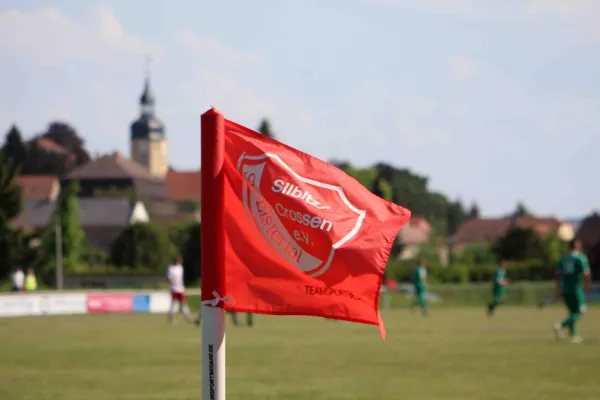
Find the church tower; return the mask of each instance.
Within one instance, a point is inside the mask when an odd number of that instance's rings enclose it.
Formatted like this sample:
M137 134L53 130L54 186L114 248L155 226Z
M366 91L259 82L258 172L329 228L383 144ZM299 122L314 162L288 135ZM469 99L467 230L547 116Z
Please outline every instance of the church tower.
M150 86L149 74L147 73L144 89L140 98L141 114L139 118L131 124L131 159L147 168L153 176L160 178L164 178L168 170L168 160L167 143L164 126L160 120L156 118L154 109L155 99Z

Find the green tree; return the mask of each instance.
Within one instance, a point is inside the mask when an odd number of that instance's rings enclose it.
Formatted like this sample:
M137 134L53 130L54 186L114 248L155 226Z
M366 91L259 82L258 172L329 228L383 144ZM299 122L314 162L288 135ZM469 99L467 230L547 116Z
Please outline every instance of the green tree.
M264 118L260 123L258 130L260 133L270 138L275 138L275 136L271 128L270 121L269 123L268 119Z
M516 206L515 210L512 215L514 217L519 217L530 216L532 215L524 204L523 202L518 202Z
M201 274L201 249L200 245L201 239L201 227L200 223L195 222L187 225L187 241L181 254L182 254L185 271L185 280L186 284L192 284L198 282Z
M51 281L56 267L56 226L60 226L63 265L66 272L76 272L81 268L80 261L85 249L85 234L80 226L79 217L79 206L77 196L79 190L79 186L77 182L73 181L64 188L57 200L53 214L42 238L42 245L46 256L44 274L46 280Z
M136 269L149 269L153 271L162 273L169 264L172 263L177 253L177 249L169 240L167 232L153 224L143 223L135 223L122 230L112 243L110 251L110 259L111 263L119 267L128 267Z
M39 146L37 142L33 142L28 145L25 161L22 170L22 174L26 175L43 174L52 174L60 177L64 176L68 169L68 165L66 155L59 153L47 151Z
M548 234L542 241L542 259L547 266L552 266L557 265L559 261L563 254L567 251L568 247L568 243L559 238L558 234Z
M87 164L92 159L84 146L85 142L78 134L75 128L64 122L51 122L46 131L42 136L51 140L60 145L68 151L74 156L74 166L79 166Z
M454 235L458 229L460 225L464 223L468 217L461 203L459 201L455 202L447 204L446 224L446 231L447 235Z
M379 185L381 180L387 181L392 186L392 202L403 206L411 210L413 214L425 217L431 224L438 235L452 235L457 227L466 220L467 215L460 201L452 202L443 194L431 191L428 187L428 178L414 173L407 168L399 169L384 163L380 163L375 166L377 173L371 188L372 192L380 196L384 195Z
M186 221L184 222L174 223L169 225L167 228L167 233L169 240L175 247L179 255L183 255L184 252L187 245L191 230L199 222L193 221Z
M385 200L392 201L393 197L393 188L389 182L383 179L379 178L373 185L373 193Z
M473 265L494 264L497 262L497 257L494 251L494 247L488 243L477 243L466 246L459 252L454 255L454 260L455 262L471 266Z
M355 179L365 187L372 191L375 188L374 183L377 176L377 168L357 168L353 167L350 163L342 161L332 161L331 163L339 168Z
M508 231L505 236L498 241L494 249L497 256L504 259L518 261L536 259L542 259L544 256L544 251L542 241L533 229L515 226Z
M20 187L16 184L15 179L18 172L6 158L0 155L0 279L6 278L12 269L21 262L22 252L22 242L20 233L12 228L11 221L21 213L22 203L22 196Z
M12 164L14 168L22 169L25 163L26 158L27 154L27 150L22 138L21 132L19 130L14 124L9 130L6 136L5 142L2 148L2 152L5 154L6 160Z

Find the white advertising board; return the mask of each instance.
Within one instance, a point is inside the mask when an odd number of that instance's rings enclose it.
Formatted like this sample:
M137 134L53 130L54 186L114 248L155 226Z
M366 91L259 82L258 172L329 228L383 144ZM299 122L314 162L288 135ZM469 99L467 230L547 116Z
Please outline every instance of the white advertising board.
M87 295L83 293L73 293L71 294L49 294L40 296L40 310L43 315L68 315L87 314Z
M165 293L162 292L158 293L150 293L150 313L167 313L171 305L171 298L170 293Z
M40 296L38 295L24 294L19 293L11 295L0 295L0 317L14 317L21 316L40 315Z

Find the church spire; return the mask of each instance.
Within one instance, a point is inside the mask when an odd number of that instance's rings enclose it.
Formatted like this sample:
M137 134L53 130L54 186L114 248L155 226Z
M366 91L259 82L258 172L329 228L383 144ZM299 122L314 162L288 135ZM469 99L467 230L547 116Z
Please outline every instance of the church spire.
M140 98L140 102L142 109L142 113L150 115L154 113L154 108L155 98L150 85L150 67L152 60L152 56L146 56L146 60L145 75L146 75L144 87L142 94Z
M131 130L131 140L136 140L140 139L147 140L165 140L165 129L163 123L155 116L155 97L150 84L150 66L152 59L150 56L145 56L145 82L142 94L139 99L139 103L141 108L141 113L138 119L132 123Z

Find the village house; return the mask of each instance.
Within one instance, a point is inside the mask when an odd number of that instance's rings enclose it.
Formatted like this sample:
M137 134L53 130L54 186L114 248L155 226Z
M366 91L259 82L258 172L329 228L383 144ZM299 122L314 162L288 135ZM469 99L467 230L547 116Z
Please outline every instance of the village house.
M474 218L467 221L459 227L453 238L454 249L459 250L465 246L480 243L494 243L502 237L509 231L511 227L516 226L523 228L530 228L543 237L549 234L557 234L562 240L570 240L574 237L574 233L572 225L554 218L539 218L531 216L523 216L519 217L487 218Z
M423 217L417 216L411 216L410 220L402 228L399 232L397 238L397 243L402 246L402 251L399 255L398 258L402 260L409 259L413 259L417 257L422 246L429 242L432 228L428 222Z
M584 250L586 253L595 278L596 280L600 275L600 214L595 212L582 221L577 232L576 237L581 240Z
M78 201L79 206L78 215L81 228L85 232L87 240L92 246L100 250L108 251L113 240L127 225L139 222L149 222L149 215L143 203L139 201L131 204L128 198L120 197L99 197L97 198L83 198ZM57 203L55 200L24 200L23 209L20 217L12 224L17 228L21 228L28 232L43 232L49 225Z
M75 168L61 181L54 175L25 175L17 177L17 184L21 187L23 195L23 213L13 221L13 226L31 231L44 229L49 221L61 189L74 180L79 184L80 221L90 243L99 249L107 250L112 240L120 230L130 223L153 221L168 223L183 220L199 220L200 190L200 170L180 171L170 168L168 160L166 130L163 123L155 116L155 99L147 77L139 102L141 110L140 115L130 126L130 145L131 159L117 152L96 157L86 164ZM49 138L37 138L27 143L47 151L69 155L67 150Z
M57 177L53 175L24 175L16 178L16 182L21 188L23 200L39 200L54 201L58 196L60 192L60 183Z

